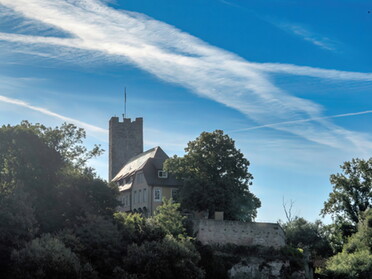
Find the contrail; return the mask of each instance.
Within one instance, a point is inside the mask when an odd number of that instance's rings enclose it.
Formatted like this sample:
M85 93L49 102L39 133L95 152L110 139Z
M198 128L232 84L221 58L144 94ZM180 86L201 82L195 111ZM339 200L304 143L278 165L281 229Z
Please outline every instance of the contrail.
M38 107L31 105L28 103L21 100L8 98L9 97L1 96L0 94L0 102L10 103L11 104L20 106L48 115L62 120L68 122L73 123L89 131L107 134L108 132L107 130L87 123L68 117L58 114L44 108Z
M228 131L231 133L232 132L239 132L252 130L264 128L269 127L274 127L289 124L301 123L306 122L314 121L332 118L336 118L343 117L359 115L372 113L372 110L366 110L368 111L364 111L352 113L348 113L335 115L322 117L317 117L305 119L289 121L280 122L276 123L262 125L246 128Z

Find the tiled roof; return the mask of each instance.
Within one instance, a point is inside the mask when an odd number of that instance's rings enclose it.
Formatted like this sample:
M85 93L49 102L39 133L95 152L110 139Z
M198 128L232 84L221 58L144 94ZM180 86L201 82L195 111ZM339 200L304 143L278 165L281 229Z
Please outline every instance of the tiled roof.
M130 159L128 163L125 164L119 172L112 180L113 181L118 181L133 174L137 171L143 168L146 163L150 158L154 158L157 151L160 147L155 147L134 157Z

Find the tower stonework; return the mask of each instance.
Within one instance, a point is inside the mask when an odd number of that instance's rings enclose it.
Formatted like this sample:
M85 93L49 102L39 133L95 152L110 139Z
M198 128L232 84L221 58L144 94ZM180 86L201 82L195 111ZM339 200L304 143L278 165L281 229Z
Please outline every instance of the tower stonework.
M129 118L124 118L122 123L120 122L118 117L112 117L109 122L109 181L111 181L129 159L143 152L143 118L136 118L134 122Z

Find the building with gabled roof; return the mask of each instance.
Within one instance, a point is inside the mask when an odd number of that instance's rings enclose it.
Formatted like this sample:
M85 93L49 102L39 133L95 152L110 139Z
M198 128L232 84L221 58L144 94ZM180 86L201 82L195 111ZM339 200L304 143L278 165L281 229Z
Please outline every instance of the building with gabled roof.
M163 164L169 156L158 146L144 152L142 152L143 144L136 141L143 141L142 122L142 118L137 118L132 122L126 117L122 123L116 116L110 119L110 130L109 128L110 139L109 143L110 147L109 163L110 181L115 182L118 186L120 192L119 197L121 204L118 208L119 211L130 212L139 212L146 216L151 216L155 210L157 206L161 205L162 198L170 199L175 197L180 183L172 176L163 170ZM128 158L128 152L133 156ZM112 171L119 170L115 173ZM121 163L121 167L117 166Z

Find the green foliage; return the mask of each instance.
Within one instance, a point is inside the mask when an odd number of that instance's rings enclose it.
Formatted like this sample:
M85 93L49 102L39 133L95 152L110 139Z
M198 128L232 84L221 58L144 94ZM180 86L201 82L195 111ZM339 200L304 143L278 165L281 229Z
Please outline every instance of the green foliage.
M178 240L169 235L161 241L157 241L145 242L141 245L135 244L129 246L127 256L124 260L124 269L130 274L137 274L138 278L145 279L168 279L178 278L180 279L203 278L203 271L196 265L200 259L199 255L190 241L186 239Z
M347 279L351 278L356 279L372 278L372 210L370 209L363 214L360 214L360 220L357 233L351 236L348 241L343 247L342 252L330 258L327 263L324 273L333 278Z
M114 219L118 227L120 232L123 237L122 241L128 244L135 243L140 244L146 241L159 241L163 239L167 233L153 218L145 218L138 213L131 213L119 212L114 214Z
M280 253L281 253L283 259L289 260L292 271L303 270L304 259L303 250L299 248L295 248L291 246L287 245L280 249Z
M16 246L21 246L25 240L26 243L33 238L38 230L37 223L34 215L34 211L30 199L30 195L25 193L21 189L8 194L0 194L0 241L3 245L12 243Z
M123 251L121 239L121 235L116 225L112 221L101 216L96 216L90 215L85 218L80 220L81 224L75 227L74 232L79 241L74 246L83 261L91 263L95 270L97 270L101 275L103 277L111 278L114 268L118 265L120 265L120 261Z
M95 175L89 171L83 172L64 172L57 187L58 193L58 202L54 205L54 209L60 211L60 215L64 217L62 221L64 222L64 226L71 226L77 223L77 218L89 215L96 215L111 216L119 202L115 198L117 192L115 189L107 187L107 183L95 177Z
M81 266L78 257L58 239L54 238L51 235L47 234L39 238L37 238L28 243L25 248L12 252L12 258L14 266L14 278L59 278L80 278Z
M82 167L87 158L99 154L99 152L88 151L80 145L85 135L83 130L69 124L63 124L61 128L47 128L39 124L33 125L27 122L22 122L19 126L1 126L0 131L0 195L10 195L14 192L23 192L28 195L29 202L42 233L54 232L66 226L73 226L76 221L76 217L88 214L102 214L111 215L117 203L115 197L115 191L107 187L106 183L96 177L90 169Z
M197 245L198 252L200 253L201 259L199 264L205 271L205 279L228 279L227 271L235 264L239 262L239 259L233 259L232 262L220 256L216 255L215 249L208 245Z
M114 212L114 219L118 225L121 234L125 236L125 238L132 242L138 242L139 240L139 236L144 230L144 228L146 224L146 222L144 218L141 214L137 213L116 212L115 214Z
M38 123L36 124L32 124L27 121L23 121L19 126L32 131L40 138L51 148L55 150L59 154L60 154L65 161L73 165L74 167L83 168L88 160L94 157L101 155L104 151L99 145L95 145L92 150L88 150L82 143L86 136L85 130L74 125L75 124L63 123L60 127L50 128Z
M372 272L372 255L366 250L361 250L351 254L345 253L340 253L331 258L327 263L327 269L325 273L332 278L339 279L370 279Z
M14 248L18 249L24 245L27 242L33 239L38 230L38 226L31 200L29 195L18 188L17 190L6 194L0 194L0 277L5 278L9 273L9 268L11 264L10 258L11 252Z
M234 141L220 130L217 130L211 133L204 132L194 141L189 142L185 150L187 154L183 157L179 157L175 156L167 160L164 164L164 168L171 173L175 174L183 183L179 193L179 200L182 206L188 209L200 211L208 210L211 218L215 211L225 211L225 219L251 221L256 217L257 209L260 205L260 200L249 191L249 186L253 177L248 171L249 162L240 151L236 149Z
M344 246L344 251L348 253L353 253L357 251L366 250L370 249L369 250L372 254L372 209L368 209L361 217L361 221L358 225L358 232L353 235L349 238L347 243Z
M333 223L325 226L324 227L324 231L330 243L333 253L334 254L341 252L344 244L347 243L349 237L355 233L356 231L356 227L350 223L345 222L338 219Z
M358 223L360 218L360 213L371 207L372 203L372 157L369 160L353 159L349 162L346 162L340 166L344 173L340 173L331 175L330 180L333 185L333 190L330 194L328 200L324 203L324 207L321 212L323 215L330 214L335 220L339 220L343 223L349 223L355 227Z
M332 250L329 242L325 232L324 226L320 220L315 221L314 223L306 221L304 218L296 217L291 221L282 225L284 232L285 230L287 243L292 246L298 248L308 248L311 252L313 256L318 256L327 257L332 254Z
M167 234L171 234L175 237L179 237L186 236L186 231L182 222L186 219L180 213L180 203L174 203L171 198L168 200L164 198L162 205L157 208L154 215L153 219Z
M86 160L100 153L99 148L88 152L82 145L82 140L85 136L83 130L67 124L51 129L39 124L34 125L24 122L16 126L2 126L0 130L0 278L7 278L145 278L203 278L203 271L198 267L199 255L190 239L185 236L184 219L179 211L179 204L165 200L153 218L144 218L138 214L115 213L117 188L108 186L105 182L97 178L93 171L85 166Z
M179 211L179 204L174 203L170 200L164 200L163 205L158 208L154 217L144 218L139 213L114 213L114 219L123 238L122 242L127 246L126 253L123 266L118 266L114 271L114 278L202 278L203 272L197 265L200 258L198 253L189 238L185 237L185 229L182 224L183 218Z
M63 166L63 160L59 153L47 145L41 138L36 135L32 129L31 130L21 125L13 127L7 126L1 126L0 131L0 193L8 193L13 191L15 187L24 187L25 192L35 193L48 191L50 184L56 184L58 170Z

